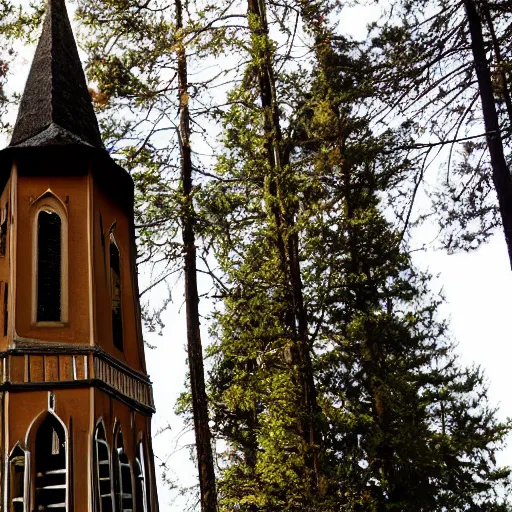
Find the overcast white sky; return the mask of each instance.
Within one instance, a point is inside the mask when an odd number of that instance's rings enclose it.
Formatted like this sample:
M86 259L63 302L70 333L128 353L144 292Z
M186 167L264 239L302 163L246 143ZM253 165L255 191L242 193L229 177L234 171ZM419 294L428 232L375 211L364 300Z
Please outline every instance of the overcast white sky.
M459 342L458 351L465 364L478 364L484 368L489 381L491 403L499 407L499 417L512 416L512 401L511 397L512 379L510 339L512 276L501 231L485 246L473 253L449 256L442 252L427 251L415 253L415 261L422 269L429 268L432 273L439 275L434 284L435 289L443 288L447 300L443 313L451 318L451 328L454 336ZM157 412L154 418L153 427L154 433L170 424L172 430L155 436L154 441L157 469L160 461L164 459L181 485L194 485L196 479L194 465L189 461L189 452L181 447L194 441L191 433L181 436L183 425L173 413L174 402L182 390L186 372L186 339L184 310L182 304L181 287L177 286L174 293L175 303L170 306L164 315L166 326L163 336L150 335L146 337L157 349L146 351L148 370L153 381ZM363 34L366 24L375 15L370 8L359 8L342 17L340 23L356 36ZM159 479L159 495L161 510L186 510L186 501L179 497L171 504L176 497ZM24 83L34 48L24 49L15 64L16 79L11 86L18 88ZM512 465L512 446L497 457L499 462ZM427 226L422 234L435 231L435 226ZM204 328L203 336L206 341L207 334ZM4 138L1 147L8 142Z

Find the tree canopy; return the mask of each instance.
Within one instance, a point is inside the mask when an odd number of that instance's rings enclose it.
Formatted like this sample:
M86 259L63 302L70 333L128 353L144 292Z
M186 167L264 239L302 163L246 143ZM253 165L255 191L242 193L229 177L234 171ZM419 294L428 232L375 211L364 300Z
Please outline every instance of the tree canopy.
M376 1L383 13L369 25L365 37L355 38L341 21L354 3L341 0L267 0L173 1L78 0L76 15L92 96L108 152L135 178L138 263L153 273L149 289L165 284L172 275L184 276L190 381L177 406L195 430L202 511L248 511L506 511L512 506L503 489L509 484L510 469L496 464L495 454L503 447L511 427L489 403L486 380L480 368L461 364L448 324L439 312L443 299L434 292L428 270L416 267L410 248L417 226L432 221L439 225L440 245L448 251L475 249L496 232L509 238L511 121L511 8L485 0ZM1 6L7 58L10 46L40 21L40 11L16 11L8 1ZM145 318L149 329L161 329L165 304L147 304ZM0 59L0 83L8 69ZM208 339L203 366L201 339Z

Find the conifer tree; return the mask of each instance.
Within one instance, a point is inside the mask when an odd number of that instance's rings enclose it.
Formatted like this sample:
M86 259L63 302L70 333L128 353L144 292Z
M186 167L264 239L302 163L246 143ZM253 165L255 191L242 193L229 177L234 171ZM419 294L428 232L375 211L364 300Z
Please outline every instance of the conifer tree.
M258 510L464 510L481 506L501 507L493 495L498 482L506 480L509 471L494 467L492 454L510 428L485 407L485 388L479 371L461 368L454 357L444 324L436 319L437 301L428 294L428 276L416 272L400 246L400 238L380 213L378 195L401 179L412 163L391 157L383 150L394 135L389 131L382 140L373 135L364 117L354 117L359 94L365 94L363 75L366 63L350 58L350 42L335 36L325 24L330 7L327 2L297 2L305 28L312 36L316 65L311 80L300 81L305 89L291 88L291 77L280 74L283 83L276 88L294 108L286 124L291 127L280 145L289 153L287 172L279 175L286 184L286 200L296 205L294 227L299 242L305 306L319 407L317 422L322 437L318 448L319 486L308 488L301 477L305 463L295 427L305 405L298 400L292 359L293 337L286 331L287 283L273 236L275 227L268 208L265 114L258 103L256 74L248 70L244 85L232 94L235 105L224 118L226 151L217 168L223 179L219 193L213 193L207 206L217 228L217 256L228 279L221 291L225 302L217 315L217 344L211 351L215 363L211 381L215 431L229 443L220 485L221 509ZM472 393L482 398L480 410Z
M179 131L181 158L181 176L180 185L183 195L183 202L181 219L184 254L185 293L189 372L198 465L202 512L217 512L217 501L214 465L208 415L208 407L205 386L202 343L200 329L199 298L197 278L197 257L195 229L196 217L193 201L193 168L191 142L187 56L183 41L184 34L183 9L181 0L175 0L176 18L176 36L178 79L180 106L180 120Z
M196 163L195 175L209 176L185 200L194 219L198 244L209 243L215 254L205 257L204 264L218 263L217 302L210 353L212 368L209 389L214 438L227 444L221 460L220 510L355 510L506 510L493 494L509 473L493 464L494 453L501 445L510 425L500 423L487 405L484 379L477 369L463 369L456 360L444 323L436 318L438 302L428 291L428 276L415 270L395 228L383 217L381 199L400 186L411 171L421 172L400 148L410 138L410 125L377 133L369 105L385 100L374 87L372 58L360 45L335 32L328 23L341 2L249 0L240 10L229 2L217 2L214 7L188 3L205 17L194 26L183 29L181 43L193 46L193 62L213 54L218 58L228 46L243 74L226 101L215 99L217 108L207 110L224 127L215 170ZM176 184L180 153L176 138L159 136L176 132L175 114L186 102L177 103L175 28L165 1L142 5L110 2L98 6L82 2L82 16L89 26L91 65L97 106L102 107L109 145L133 172L140 188L140 243L146 257L165 261L164 277L182 258L177 219L183 211L183 194ZM209 82L189 84L188 96L198 105ZM195 134L211 127L195 116ZM304 41L310 42L307 54L296 50Z
M89 41L89 50L93 56L90 72L97 82L96 102L111 114L122 114L127 100L133 100L138 115L119 129L107 130L107 134L118 146L117 150L124 158L128 168L133 171L138 190L139 212L139 244L145 253L144 259L163 259L163 277L157 277L157 283L182 267L186 310L188 362L189 368L190 410L195 434L201 510L205 512L215 512L217 508L214 462L208 415L200 324L196 236L197 222L194 201L194 187L195 169L192 138L190 103L191 90L189 82L187 49L185 43L189 31L185 19L185 9L181 0L174 0L171 4L131 6L123 2L110 3L106 12L100 5L83 2L80 11L81 19L100 34L107 34L107 40L114 41L109 53L99 53L105 46L102 40ZM137 129L139 125L138 117L144 113L146 122L150 125L149 133L141 137ZM153 143L164 133L173 138L158 149ZM167 78L158 74L169 65L177 73ZM100 19L109 17L110 25L106 30ZM108 126L116 127L116 118L106 119ZM179 115L176 121L171 117L173 108L177 108ZM175 236L180 232L183 243L179 244ZM168 160L176 161L176 173ZM171 22L171 8L175 22ZM151 111L159 112L156 118ZM164 16L153 13L164 12ZM177 106L173 95L178 98Z

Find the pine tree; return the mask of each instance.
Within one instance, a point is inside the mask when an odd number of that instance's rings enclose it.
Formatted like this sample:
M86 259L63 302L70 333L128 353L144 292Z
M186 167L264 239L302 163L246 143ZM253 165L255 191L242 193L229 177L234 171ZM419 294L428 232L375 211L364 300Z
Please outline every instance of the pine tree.
M217 506L214 461L209 425L200 324L198 277L198 252L196 246L198 223L194 202L196 169L192 141L191 88L189 81L186 39L190 34L181 0L175 0L156 9L148 3L144 6L131 6L123 2L110 2L106 11L101 4L82 2L80 14L82 21L101 35L114 42L109 53L105 51L104 40L97 39L89 42L89 52L93 55L90 72L97 82L97 90L93 96L102 109L108 112L107 126L116 127L118 116L126 113L127 100L138 114L118 129L107 130L107 135L128 168L133 171L138 191L139 217L139 244L146 262L157 259L163 268L156 280L156 285L178 270L183 272L186 313L190 400L189 408L195 434L201 510L205 512L216 512ZM139 133L139 119L143 114L150 131ZM155 144L163 133L173 135L159 148ZM177 71L175 76L165 77L165 68L170 65ZM159 321L160 308L150 320L150 327ZM170 116L174 107L180 114L176 121ZM108 28L101 22L106 16L111 20ZM180 231L183 244L178 243L177 235ZM175 22L171 21L171 8ZM167 15L154 14L161 11Z
M193 172L189 102L188 72L186 51L183 42L183 8L181 0L175 0L176 15L177 59L180 106L180 123L179 132L181 156L181 178L180 183L183 195L182 218L182 232L184 252L185 295L187 324L188 358L195 434L201 498L201 511L206 512L217 512L217 501L214 465L208 415L208 405L206 396L202 346L200 328L199 299L197 277L197 257L195 229L196 217L193 201Z
M258 103L256 75L249 66L244 85L233 93L235 106L226 115L226 153L218 164L223 184L211 196L207 207L217 227L217 256L228 279L221 291L224 306L217 314L217 344L210 352L215 363L211 383L216 433L229 443L220 485L221 509L258 510L461 510L483 506L500 506L493 496L497 483L507 479L508 470L494 467L491 454L501 443L510 426L499 423L485 405L485 387L479 371L461 368L454 357L445 324L435 319L438 302L428 294L428 276L416 272L400 245L400 238L379 212L379 195L403 176L411 162L393 159L384 150L393 134L388 132L383 140L373 135L366 119L353 116L359 96L369 92L360 86L366 63L350 58L350 42L335 36L325 24L330 7L327 3L298 3L306 30L312 34L316 66L312 77L299 82L307 88L290 87L291 77L281 74L282 83L276 88L294 108L286 124L292 127L281 145L290 153L288 168L280 177L286 184L286 200L296 205L294 229L297 234L306 313L320 413L315 417L322 438L318 448L319 486L308 488L302 476L306 462L299 441L296 418L307 412L298 396L293 366L293 338L286 329L290 296L268 203L265 115Z
M212 179L193 189L196 240L215 252L205 257L205 265L218 263L217 300L211 355L210 401L215 439L227 443L222 459L219 495L221 510L453 510L506 509L493 494L506 479L509 471L495 466L493 459L509 429L486 404L485 380L477 369L464 369L457 363L444 323L436 319L437 301L428 291L428 276L413 269L400 235L383 216L382 198L402 185L410 172L421 172L400 148L410 137L410 124L378 133L368 104L380 104L389 97L375 89L373 57L364 47L336 33L327 23L340 2L249 1L248 14L220 1L198 24L183 31L185 45L194 43L194 60L229 48L242 70L241 81L211 114L223 123L223 146L214 172L199 164L194 171ZM176 127L164 123L176 113L177 84L166 70L174 66L176 51L173 23L154 12L166 12L167 4L145 6L111 2L101 8L91 4L82 11L98 39L91 44L91 72L96 80L96 103L103 106L111 146L134 172L141 192L141 240L147 258L157 257L165 261L164 277L182 257L175 220L184 209L174 172L180 161L176 139L168 137L163 145L159 133L174 133ZM296 33L311 45L305 58L295 51ZM213 83L189 84L190 97L199 103L197 91ZM147 131L135 122L142 112L150 127ZM125 105L137 113L121 124L118 119L127 113ZM292 12L298 28L288 23Z

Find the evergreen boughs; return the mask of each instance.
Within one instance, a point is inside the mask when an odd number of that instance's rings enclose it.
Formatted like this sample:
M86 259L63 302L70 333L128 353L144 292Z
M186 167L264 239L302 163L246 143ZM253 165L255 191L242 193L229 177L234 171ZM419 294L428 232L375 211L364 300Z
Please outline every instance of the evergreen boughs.
M137 187L139 249L141 261L153 264L156 284L179 270L183 254L182 229L189 229L188 247L197 247L198 271L212 279L211 343L207 355L210 426L217 446L219 510L230 511L505 511L510 504L498 497L510 473L494 461L512 425L500 422L487 400L486 382L479 367L464 368L458 360L447 327L437 312L442 300L429 290L430 275L413 266L406 241L409 225L415 217L414 201L434 147L428 133L441 143L471 135L481 116L474 106L478 91L472 66L469 35L461 2L429 0L428 4L397 0L387 18L371 27L371 38L360 43L340 33L334 23L346 7L342 0L255 0L183 3L183 19L176 23L174 2L155 0L146 3L80 0L78 11L84 31L93 96L109 151L133 174ZM487 239L498 220L483 140L465 139L460 156L454 148L444 185L431 194L447 249L473 248ZM507 86L510 82L510 8L478 1L485 36L497 64L492 67L494 92L505 140L508 145ZM186 195L178 178L184 141L191 147ZM185 51L189 74L176 83L176 55ZM179 111L190 119L190 134L179 130ZM190 412L192 404L189 393L180 402L181 410ZM149 327L159 328L160 316L148 314Z
M243 89L232 92L235 105L224 115L226 152L217 168L223 185L212 185L205 208L216 215L216 254L226 278L223 289L223 307L217 312L214 333L219 341L209 350L214 362L210 385L216 433L228 443L220 483L220 504L224 510L463 510L499 506L493 490L509 473L494 466L493 453L511 427L498 422L485 404L486 389L479 369L463 369L455 358L445 325L435 314L440 302L428 292L428 276L416 271L400 246L400 239L379 210L379 196L391 182L399 183L410 161L383 157L383 147L399 146L403 133L388 131L381 137L373 136L369 119L351 114L366 100L367 89L355 87L367 62L354 59L350 43L333 37L323 18L307 2L302 3L304 22L315 40L316 64L308 86L294 84L295 102L303 106L289 122L282 113L281 124L294 122L294 130L282 139L280 159L288 161L277 183L280 210L293 209L293 228L299 239L302 282L319 407L315 420L322 437L318 446L319 486L312 485L307 473L309 451L301 436L300 383L293 355L297 348L293 333L286 329L291 292L283 270L272 207L274 197L265 186L271 171L265 153L265 114L257 100L258 82L245 82ZM288 100L292 78L281 75L283 94Z

